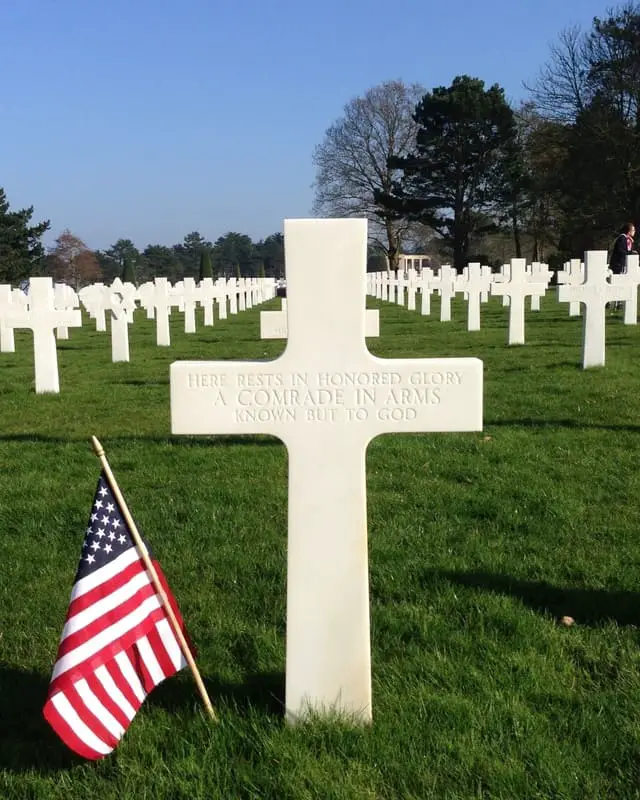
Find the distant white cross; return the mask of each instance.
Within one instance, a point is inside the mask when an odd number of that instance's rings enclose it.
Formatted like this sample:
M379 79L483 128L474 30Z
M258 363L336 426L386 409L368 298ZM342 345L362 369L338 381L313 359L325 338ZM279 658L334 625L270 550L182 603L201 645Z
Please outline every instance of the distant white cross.
M526 273L526 259L516 258L511 260L508 280L503 282L492 282L491 287L492 294L509 298L509 328L508 341L509 345L519 345L525 343L525 298L534 294L545 295L547 285L543 282L535 282L532 277Z
M638 316L638 287L640 284L640 257L635 254L627 256L625 273L619 274L614 274L610 276L610 283L615 286L631 286L631 298L624 303L624 325L636 325Z
M15 340L13 328L5 326L3 322L3 316L11 309L13 309L13 299L11 286L7 284L0 284L0 352L5 353L15 353Z
M432 289L431 288L431 282L434 278L434 274L432 269L428 267L423 267L420 277L421 307L421 315L430 315L431 311L431 306L430 302Z
M30 279L28 302L28 309L20 308L11 309L4 315L4 326L15 329L31 329L33 333L35 380L35 393L59 393L59 377L55 330L58 326L78 327L82 325L81 311L77 309L69 310L56 310L54 304L54 291L51 277L34 277Z
M557 272L557 281L558 285L578 285L584 283L584 265L580 259L572 259L564 265L564 269ZM580 302L572 300L569 304L569 317L580 316Z
M450 265L441 266L437 275L429 281L430 290L438 290L440 294L441 309L440 316L440 321L443 322L451 321L451 302L456 293L455 284L457 277L457 271Z
M558 302L578 301L584 305L583 324L583 368L605 366L606 337L606 304L615 301L630 301L633 288L631 284L613 285L608 281L607 251L590 251L585 254L584 262L585 278L584 284L574 285L565 284L558 287Z
M481 325L480 312L482 294L489 290L491 281L489 277L482 273L481 263L470 263L463 274L457 277L455 286L457 291L463 291L467 299L467 331L474 331L480 330Z

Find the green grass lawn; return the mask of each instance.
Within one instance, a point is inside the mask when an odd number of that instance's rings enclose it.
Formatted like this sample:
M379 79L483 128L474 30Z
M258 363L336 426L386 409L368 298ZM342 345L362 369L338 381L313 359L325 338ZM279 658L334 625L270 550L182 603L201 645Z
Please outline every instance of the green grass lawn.
M284 351L284 342L259 340L259 308L186 336L180 314L172 315L172 348L155 348L155 326L139 311L131 333L131 364L110 363L110 339L88 322L59 345L61 395L35 396L30 334L16 334L17 354L0 354L0 798L62 799L321 798L407 798L599 799L640 797L640 446L640 329L622 326L622 312L609 317L606 368L581 370L581 324L548 294L539 313L527 313L526 346L507 348L507 311L496 298L482 308L483 331L466 333L464 301L453 303L453 323L439 323L437 299L430 318L386 303L368 302L381 310L381 337L368 344L381 357L478 356L485 364L485 429L482 433L384 436L371 443L367 458L374 722L367 730L322 721L291 728L283 723L285 628L287 455L280 441L264 437L171 437L168 365L178 359L269 359ZM188 672L166 681L144 704L114 755L95 765L76 758L58 741L41 716L99 470L88 441L92 433L99 437L139 526L149 539L184 613L220 724L210 724ZM570 629L557 624L564 613L577 620Z

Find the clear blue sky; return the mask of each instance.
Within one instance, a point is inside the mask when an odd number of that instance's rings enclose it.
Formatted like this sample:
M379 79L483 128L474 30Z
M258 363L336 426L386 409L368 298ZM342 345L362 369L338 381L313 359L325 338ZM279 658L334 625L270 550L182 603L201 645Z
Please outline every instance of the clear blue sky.
M459 0L217 0L0 0L0 185L6 189L12 206L35 205L36 219L51 218L52 238L68 227L93 248L104 248L120 237L131 238L141 249L148 243L173 244L195 229L212 240L232 229L257 239L282 228L283 218L311 215L312 151L348 100L383 80L398 78L430 87L449 84L455 75L464 73L501 84L513 101L525 96L521 81L532 79L547 56L549 46L561 29L575 22L588 26L594 15L604 15L609 0Z

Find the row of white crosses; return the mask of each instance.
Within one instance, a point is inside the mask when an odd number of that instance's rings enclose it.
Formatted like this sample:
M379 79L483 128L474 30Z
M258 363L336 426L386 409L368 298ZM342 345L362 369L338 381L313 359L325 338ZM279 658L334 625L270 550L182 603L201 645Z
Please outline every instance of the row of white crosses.
M503 266L499 273L491 274L489 268L471 263L460 276L448 266L443 266L435 277L431 269L423 269L418 285L422 293L422 314L430 314L429 294L436 289L441 295L441 321L449 321L451 317L451 299L458 292L464 292L468 303L468 330L478 330L480 326L480 302L487 299L487 291L494 295L503 297L503 303L509 306L509 321L508 344L513 345L525 344L525 298L531 297L531 311L539 310L541 297L545 294L553 274L545 264L535 263L528 266L525 259L512 259L510 264ZM574 316L580 315L580 307L584 305L583 344L582 364L584 368L605 366L605 310L608 303L618 302L624 303L624 324L637 325L638 305L638 288L640 284L640 258L636 255L627 256L625 273L613 275L607 266L607 251L590 251L585 254L585 261L571 260L557 274L559 302L569 302L569 315ZM384 273L370 273L368 277L368 292L381 299L393 299L388 289L402 284L403 280L390 278Z
M218 300L220 318L226 318L228 300L232 315L272 298L276 292L274 279L246 279L214 282L206 278L198 287L191 277L172 287L164 277L138 288L117 279L109 286L99 283L88 286L78 292L63 284L53 284L51 277L35 277L30 279L28 293L0 284L0 353L15 353L14 329L30 329L33 333L35 384L36 393L60 393L56 339L69 339L69 328L82 326L80 302L95 321L97 331L106 331L106 313L111 317L112 362L129 362L129 328L139 301L156 321L157 345L170 346L169 317L172 308L179 307L185 314L185 332L195 333L195 306L198 301L205 308L205 325L214 323L212 302Z
M412 270L408 270L406 277L400 269L397 274L381 272L368 274L368 292L377 298L404 305L405 300L404 289L407 288L407 309L412 310L416 309L415 293L419 290L421 294L421 313L426 316L431 313L430 294L435 291L440 295L440 321L447 322L451 320L451 303L456 294L462 293L467 301L467 327L470 332L480 330L480 310L482 302L487 302L490 294L502 296L504 305L510 306L509 344L524 344L524 329L525 297L531 297L531 310L539 310L539 297L544 295L552 276L551 271L543 264L526 265L526 259L512 259L511 263L504 266L499 273L493 274L491 268L477 263L471 263L459 274L451 265L444 265L436 272L429 268L423 268L419 275Z

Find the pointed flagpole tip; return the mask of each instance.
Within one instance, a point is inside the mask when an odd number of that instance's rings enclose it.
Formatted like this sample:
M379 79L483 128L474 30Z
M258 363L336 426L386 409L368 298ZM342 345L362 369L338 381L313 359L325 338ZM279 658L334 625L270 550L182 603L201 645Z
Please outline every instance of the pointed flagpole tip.
M98 439L94 436L92 436L91 441L95 455L98 457L102 457L104 454L104 450Z

